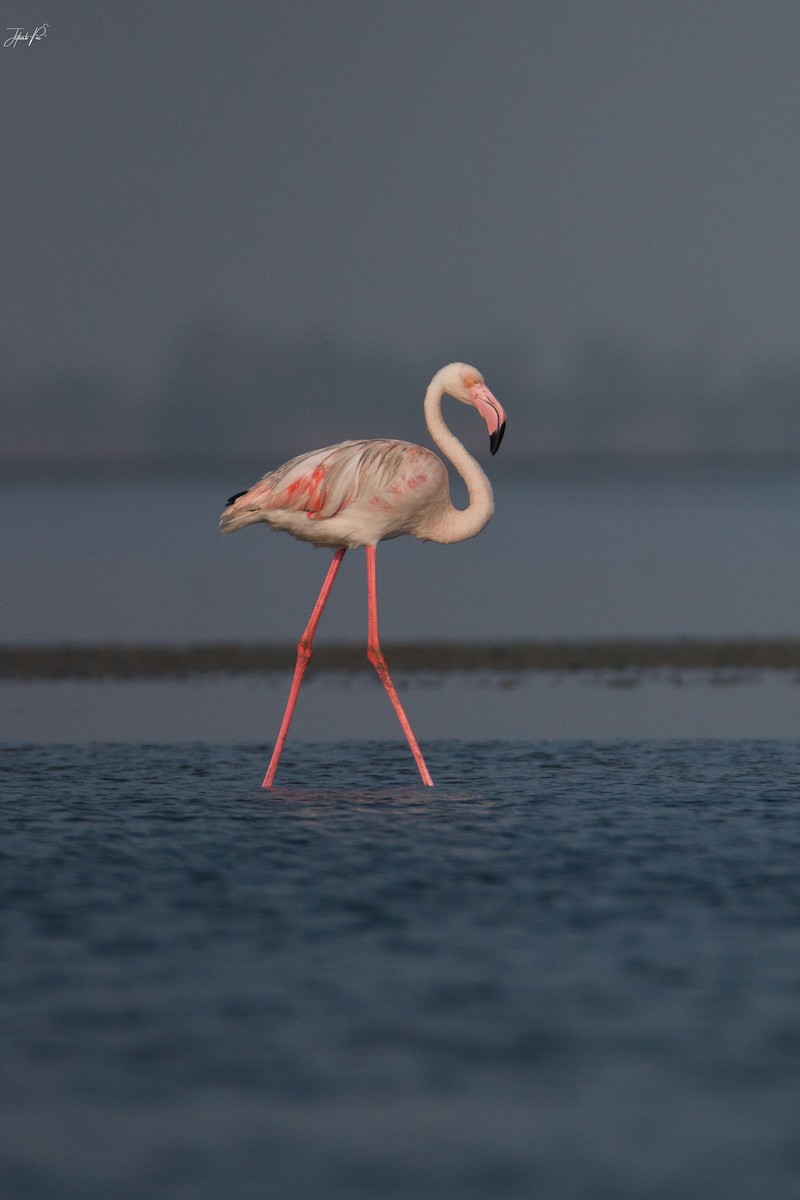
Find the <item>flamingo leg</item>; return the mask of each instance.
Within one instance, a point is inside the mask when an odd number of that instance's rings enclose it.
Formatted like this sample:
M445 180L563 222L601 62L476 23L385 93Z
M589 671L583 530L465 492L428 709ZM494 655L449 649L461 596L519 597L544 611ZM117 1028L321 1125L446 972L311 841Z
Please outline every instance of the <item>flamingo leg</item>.
M433 786L433 782L414 734L391 679L388 667L379 642L377 603L376 564L376 547L366 545L368 597L368 658L376 670L395 710L419 770L423 783L427 786Z
M312 644L314 635L326 602L346 549L342 547L335 553L308 623L298 644L294 675L289 696L276 743L261 788L268 788L272 786L288 733L305 670L312 654Z

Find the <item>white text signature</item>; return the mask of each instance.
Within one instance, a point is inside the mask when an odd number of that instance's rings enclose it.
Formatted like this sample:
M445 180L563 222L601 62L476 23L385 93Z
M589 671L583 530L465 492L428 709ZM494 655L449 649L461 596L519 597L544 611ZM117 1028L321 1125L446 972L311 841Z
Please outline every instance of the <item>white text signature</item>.
M35 28L33 32L28 32L21 27L6 27L12 36L7 39L4 43L4 48L13 47L20 43L28 43L29 48L35 42L47 36L48 22Z

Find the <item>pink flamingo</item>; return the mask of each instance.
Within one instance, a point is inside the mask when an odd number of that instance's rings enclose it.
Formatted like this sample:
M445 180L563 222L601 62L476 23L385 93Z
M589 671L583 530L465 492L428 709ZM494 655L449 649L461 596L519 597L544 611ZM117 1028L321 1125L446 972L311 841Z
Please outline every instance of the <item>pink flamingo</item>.
M476 408L488 427L492 455L498 450L505 428L505 413L474 367L454 362L437 372L426 391L423 413L432 438L465 480L469 498L468 508L459 511L451 502L447 469L436 453L418 445L391 439L349 441L301 455L273 471L248 490L231 497L220 519L221 532L231 532L259 521L316 545L335 548L333 559L298 647L294 676L279 733L262 787L272 786L289 728L305 670L311 656L313 637L343 557L347 548L365 546L368 590L368 660L373 664L396 712L425 786L434 784L391 679L379 641L376 578L376 543L404 534L441 543L453 543L473 537L483 529L495 511L492 488L482 469L444 422L440 407L445 394Z

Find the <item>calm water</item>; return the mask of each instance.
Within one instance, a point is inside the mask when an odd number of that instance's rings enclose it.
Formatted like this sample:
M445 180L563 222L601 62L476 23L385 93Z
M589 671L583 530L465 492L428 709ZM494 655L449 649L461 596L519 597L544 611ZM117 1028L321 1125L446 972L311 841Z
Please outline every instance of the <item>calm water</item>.
M388 641L445 637L502 640L531 637L780 635L796 633L800 616L800 469L749 464L603 468L591 465L510 467L490 462L497 502L496 517L478 539L444 547L401 538L382 547L379 556L382 636ZM258 639L296 642L324 577L329 554L259 528L219 539L216 524L224 498L257 478L257 468L180 475L99 477L43 474L0 481L3 520L0 524L0 640L15 642L174 641ZM363 553L346 559L320 626L319 637L357 641L365 637L366 605Z
M396 673L396 682L413 726L425 752L433 739L485 740L494 738L533 741L549 739L797 738L800 734L800 682L791 672L663 672L649 674L529 673L424 675ZM163 681L0 681L1 731L5 740L45 743L91 741L165 742L191 740L259 742L266 758L279 728L290 684L290 672L266 676L205 678ZM400 726L374 672L355 677L315 675L312 664L303 686L291 730L290 741L380 740L397 737Z
M258 790L264 747L244 744L10 746L0 755L0 1059L2 1200L417 1200L792 1200L799 1194L800 1012L800 741L596 742L437 742L429 752L439 787L421 789L399 743L287 746L282 788L266 796Z

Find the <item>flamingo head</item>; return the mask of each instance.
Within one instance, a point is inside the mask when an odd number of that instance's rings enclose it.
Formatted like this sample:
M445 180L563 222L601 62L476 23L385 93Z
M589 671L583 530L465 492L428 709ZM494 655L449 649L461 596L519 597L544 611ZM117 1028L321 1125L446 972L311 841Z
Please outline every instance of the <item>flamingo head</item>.
M495 455L504 434L506 422L506 415L501 405L488 388L480 371L464 363L452 363L438 372L443 391L460 401L475 407L485 421L490 437L490 452Z

